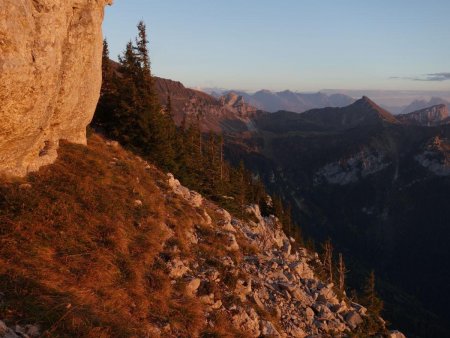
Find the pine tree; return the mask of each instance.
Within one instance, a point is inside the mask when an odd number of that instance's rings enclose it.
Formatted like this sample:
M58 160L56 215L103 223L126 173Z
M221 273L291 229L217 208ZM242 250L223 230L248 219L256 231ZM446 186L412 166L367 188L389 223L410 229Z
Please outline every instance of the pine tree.
M375 281L375 274L373 270L372 270L366 280L366 283L364 288L363 301L369 312L376 317L380 316L380 314L383 308L383 303L381 299L377 297L375 286L376 288Z
M345 275L347 272L342 253L339 253L338 271L339 277L339 289L342 295L344 295L345 289Z
M245 205L246 201L247 190L246 183L246 173L245 166L242 160L241 160L239 164L237 175L238 175L237 183L238 185L238 194L237 192L238 203L241 213L242 216L243 214L243 209Z
M170 93L168 93L167 98L167 102L166 106L165 111L168 117L170 117L173 121L173 113L172 102Z
M104 131L112 125L114 118L114 110L117 105L116 80L113 69L112 70L109 54L109 48L107 40L105 38L103 42L102 61L102 83L99 101L93 119L92 125L96 128Z
M282 224L283 224L285 230L288 235L289 236L293 237L293 232L292 225L293 227L292 220L292 207L290 203L289 202L283 212Z
M102 74L103 84L106 81L109 86L109 81L111 81L112 75L112 69L110 59L109 45L106 38L103 40L102 61Z
M382 300L378 297L376 293L375 274L373 270L372 270L366 280L361 301L362 304L366 306L367 310L367 317L365 321L365 330L372 336L376 334L386 334L386 329L384 321L380 320L381 312L383 308L383 304Z
M322 244L323 252L323 262L327 278L329 283L333 283L333 249L332 244L330 239L327 239L323 245Z
M223 181L224 177L224 153L223 149L224 147L224 143L223 136L221 135L219 135L220 156L220 181Z
M283 208L283 204L280 196L276 196L276 195L272 197L273 203L273 211L274 215L278 217L281 221L282 220L284 211Z
M143 70L144 74L151 77L151 67L148 47L149 39L148 41L146 26L144 22L140 21L137 26L138 30L138 36L136 39L136 49L138 53L139 57L139 61Z
M113 135L121 139L134 148L139 147L145 148L150 138L150 124L152 117L152 110L146 101L142 96L142 84L140 80L141 76L141 70L138 58L134 51L134 46L130 40L127 45L123 55L119 57L121 78L121 82L119 94L119 103L118 112L115 116L118 118L117 129L113 131Z

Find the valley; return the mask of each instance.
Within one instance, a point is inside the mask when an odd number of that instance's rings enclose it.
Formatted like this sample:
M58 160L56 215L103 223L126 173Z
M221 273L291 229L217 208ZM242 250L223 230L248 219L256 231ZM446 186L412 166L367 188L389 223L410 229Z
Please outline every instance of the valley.
M270 192L281 196L292 205L296 222L305 235L321 243L328 238L352 261L352 270L363 271L373 268L382 280L388 318L407 332L411 337L426 335L436 337L445 336L448 329L444 323L448 321L446 304L450 301L441 292L450 281L447 264L440 264L450 258L446 249L449 236L447 226L450 219L448 209L450 182L450 126L447 122L448 112L444 106L438 106L443 114L429 115L428 109L412 114L414 123L410 123L407 115L394 116L365 96L346 107L315 109L300 114L284 111L269 113L260 111L245 118L236 114L233 121L244 130L238 131L223 127L226 143L226 158L237 164L242 159L255 175L263 180ZM209 122L208 110L204 110L200 116L206 128ZM222 115L228 125L231 117ZM424 115L423 119L416 118L420 114Z

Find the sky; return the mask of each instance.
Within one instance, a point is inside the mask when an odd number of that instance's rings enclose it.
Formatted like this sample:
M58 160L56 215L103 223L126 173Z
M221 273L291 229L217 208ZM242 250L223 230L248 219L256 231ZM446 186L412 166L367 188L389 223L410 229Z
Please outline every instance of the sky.
M260 89L278 90L313 91L324 89L372 89L395 90L450 90L450 0L234 0L115 0L114 5L107 8L103 29L110 46L111 58L116 59L128 41L136 36L136 24L143 19L149 28L152 69L155 75L180 81L190 88L221 88L252 91Z

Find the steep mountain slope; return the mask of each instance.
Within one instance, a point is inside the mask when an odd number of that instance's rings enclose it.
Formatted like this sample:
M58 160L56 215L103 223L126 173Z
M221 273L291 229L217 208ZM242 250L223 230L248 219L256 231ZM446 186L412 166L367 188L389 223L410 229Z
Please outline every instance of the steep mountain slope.
M414 126L401 121L366 97L347 107L318 109L299 114L283 111L275 113L261 113L252 119L253 133L238 133L226 134L227 158L237 163L243 159L256 175L264 180L271 191L281 195L292 204L305 233L320 241L330 236L336 245L354 262L355 270L375 268L381 278L389 320L406 329L411 336L444 337L448 334L446 305L449 300L441 291L450 281L446 243L449 236L446 226L450 217L448 213L449 169L449 130L447 126L433 127ZM417 275L418 270L425 272Z
M341 107L346 106L354 102L354 99L346 95L340 94L333 94L329 95L322 93L298 93L287 90L279 92L274 92L267 90L261 90L251 94L239 91L231 91L231 93L241 96L251 105L264 111L275 112L281 110L283 110L301 113L308 110L316 108L333 107Z
M308 131L312 132L316 131L339 131L359 127L377 126L385 124L398 124L399 122L395 117L385 110L377 105L367 97L363 97L347 107L339 108L327 108L310 110L301 114L283 111L269 114L261 114L253 121L259 129L281 134L291 132Z
M385 122L390 123L396 123L398 122L394 116L379 106L368 98L364 96L349 106L341 108L326 108L318 110L311 110L302 114L302 117L319 125L335 129L345 129L362 126L374 125Z
M219 99L202 92L186 88L179 82L161 78L155 78L155 83L160 101L163 105L167 104L168 97L170 96L175 120L177 124L181 124L184 119L195 121L198 117L204 131L209 130L217 132L224 131L243 131L247 130L247 124L250 118L257 114L257 109L245 103L242 97L234 95L229 95Z
M436 105L422 109L406 114L396 115L397 119L404 123L425 126L433 126L448 123L450 123L449 114L447 105L443 104L438 104L440 105Z
M244 158L248 166L275 192L291 202L305 233L319 240L331 237L336 246L355 259L355 267L375 268L378 274L385 282L384 293L389 319L406 330L411 336L442 337L448 336L448 294L439 293L450 281L447 244L450 234L447 226L450 219L448 207L450 186L449 144L450 127L446 125L435 127L422 127L403 124L365 97L346 108L313 110L302 114L283 112L261 115L255 121L256 130L252 136L244 135L236 142L236 136L229 138L228 157L237 161Z
M358 304L340 300L333 291L333 286L324 284L316 276L312 267L320 264L316 255L301 248L293 249L275 217L262 217L257 206L247 207L247 220L234 218L228 212L183 186L171 175L165 175L150 164L112 142L94 135L89 138L88 147L63 143L56 164L44 168L21 181L2 181L0 185L0 296L0 318L13 328L9 329L0 320L0 337L20 337L23 332L32 337L194 337L202 336L263 337L347 336L352 332L365 336L366 309Z

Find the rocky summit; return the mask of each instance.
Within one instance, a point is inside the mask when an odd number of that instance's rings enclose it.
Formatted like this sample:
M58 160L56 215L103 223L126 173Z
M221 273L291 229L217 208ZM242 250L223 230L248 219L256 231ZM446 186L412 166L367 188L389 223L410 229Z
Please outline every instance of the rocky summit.
M92 117L98 100L101 82L102 24L104 6L113 0L1 0L0 7L0 117L1 122L0 135L0 173L21 176L55 160L60 138L79 143L86 143L85 129Z

